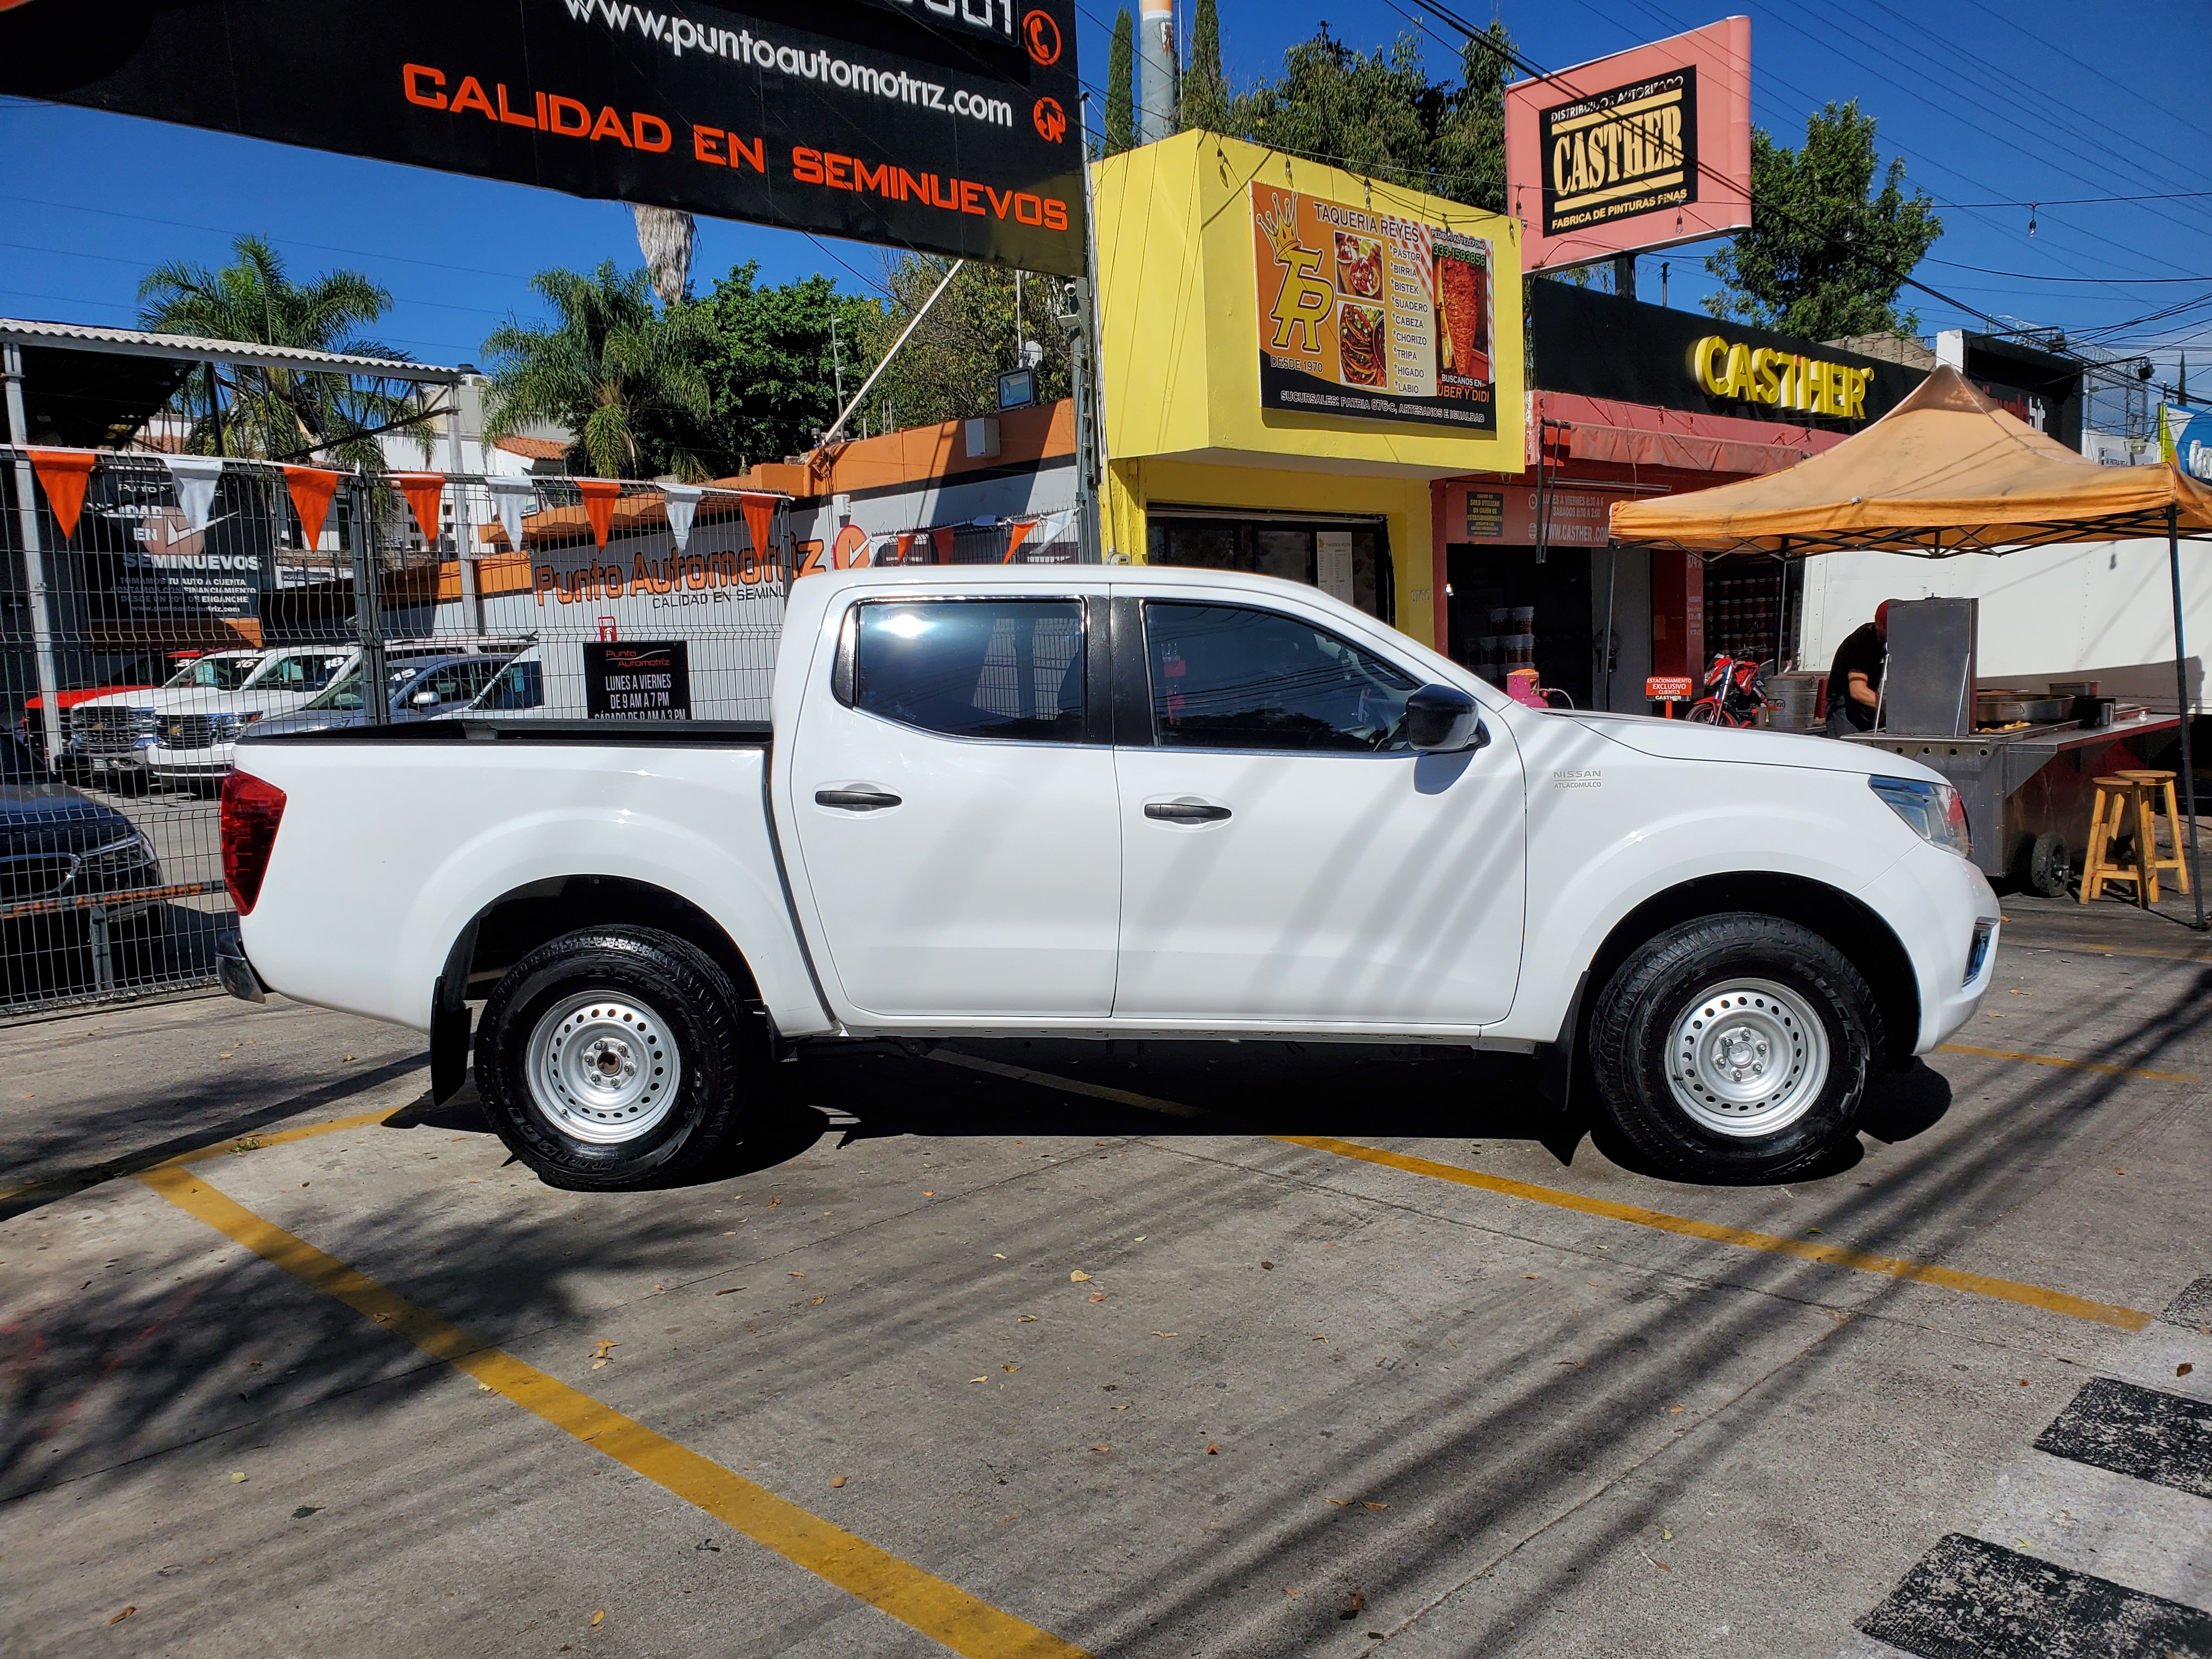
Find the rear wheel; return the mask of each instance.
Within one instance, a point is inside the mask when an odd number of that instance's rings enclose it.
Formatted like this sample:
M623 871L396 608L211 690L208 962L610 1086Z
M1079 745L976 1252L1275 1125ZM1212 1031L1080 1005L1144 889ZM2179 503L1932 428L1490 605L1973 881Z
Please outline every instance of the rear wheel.
M1817 1162L1853 1137L1882 1035L1878 1006L1863 976L1828 941L1796 923L1753 913L1731 913L1679 924L1638 948L1613 974L1594 1007L1589 1037L1592 1071L1613 1121L1635 1151L1668 1176L1700 1181L1747 1182L1782 1177Z
M728 975L700 950L674 935L647 928L611 927L569 933L533 950L504 975L487 1003L476 1042L476 1076L487 1114L512 1152L551 1185L574 1189L605 1190L664 1184L693 1172L735 1138L757 1082L759 1038L745 1019Z
M2038 836L2032 847L2027 870L2027 884L2036 894L2054 898L2068 897L2072 873L2070 849L2064 836L2055 832L2045 832Z

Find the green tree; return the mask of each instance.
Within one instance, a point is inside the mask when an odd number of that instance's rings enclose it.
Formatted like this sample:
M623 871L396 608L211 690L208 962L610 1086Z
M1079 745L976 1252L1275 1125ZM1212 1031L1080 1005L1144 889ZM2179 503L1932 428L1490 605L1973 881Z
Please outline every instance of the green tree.
M1231 101L1229 132L1262 144L1474 206L1504 210L1503 85L1510 38L1499 22L1462 49L1459 83L1430 81L1419 35L1407 32L1370 53L1332 38L1326 27L1286 51L1281 77L1259 82Z
M1197 0L1194 17L1189 63L1181 82L1179 120L1183 131L1194 129L1219 133L1229 132L1232 119L1230 94L1221 64L1217 0Z
M242 235L233 243L235 263L216 270L173 260L150 271L139 284L140 322L147 331L405 361L408 355L360 333L391 307L392 295L360 272L339 270L301 284L291 280L281 258L262 238ZM316 454L345 467L381 471L385 459L373 430L411 428L428 456L433 416L420 392L409 383L271 367L231 365L218 379L223 447L230 454L294 459ZM190 421L189 450L214 453L216 428L205 374L189 376L172 404Z
M1133 26L1130 14L1126 5L1117 12L1110 44L1105 102L1103 155L1120 154L1135 144Z
M1016 273L1003 267L967 264L871 392L868 410L886 428L970 417L996 411L998 374L1017 366ZM875 365L941 282L950 261L913 253L887 266L888 301L871 320L867 364ZM1059 279L1029 275L1021 279L1021 337L1043 346L1038 376L1040 401L1066 397L1070 383L1066 337L1052 315Z
M780 286L757 285L758 262L749 261L732 269L701 303L711 321L714 343L703 365L711 401L703 452L720 474L732 473L756 461L774 460L806 450L836 416L841 364L844 394L856 392L872 361L879 307L873 300L838 292L833 280L819 275Z
M712 476L699 457L700 430L714 407L702 364L714 348L714 330L705 307L683 303L656 313L647 269L621 274L611 259L589 276L566 270L543 270L529 283L557 319L550 327L508 321L484 343L491 377L484 424L488 438L512 435L535 422L552 422L573 434L567 462L572 471L606 477L647 477L670 472L688 481Z
M1911 333L1918 329L1917 313L1895 306L1904 280L1942 232L1925 193L1904 194L1904 161L1893 157L1885 171L1878 167L1875 118L1861 115L1855 100L1841 105L1831 102L1808 120L1805 146L1796 152L1778 145L1763 129L1753 133L1753 225L1705 264L1723 287L1704 301L1709 313L1821 341L1875 332Z

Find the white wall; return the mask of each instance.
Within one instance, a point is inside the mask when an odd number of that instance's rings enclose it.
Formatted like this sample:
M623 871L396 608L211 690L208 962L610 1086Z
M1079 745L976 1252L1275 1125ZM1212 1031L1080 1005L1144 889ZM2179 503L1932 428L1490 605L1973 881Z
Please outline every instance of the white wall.
M2043 689L2051 678L2095 678L2103 691L2171 714L2176 704L2168 547L2160 538L1936 559L1856 551L1808 559L1800 659L1807 668L1825 669L1845 635L1870 618L1882 599L1971 596L1980 599L1977 674L1980 685ZM2202 660L2212 644L2212 546L2185 542L2180 549L2191 705L2203 708Z

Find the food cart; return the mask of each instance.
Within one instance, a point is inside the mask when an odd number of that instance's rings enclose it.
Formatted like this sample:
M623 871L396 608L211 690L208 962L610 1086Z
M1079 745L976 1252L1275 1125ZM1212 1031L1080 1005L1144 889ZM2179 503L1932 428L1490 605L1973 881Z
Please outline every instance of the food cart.
M1954 369L1942 366L1881 419L1849 440L1784 471L1664 499L1623 501L1610 511L1614 542L1686 551L1707 561L1749 555L1786 558L1858 549L1933 557L2164 534L2172 577L2176 714L2163 719L2124 713L2094 698L2067 705L2066 718L2003 720L1985 730L1975 716L1971 612L1963 621L1966 649L1920 665L1892 646L1892 665L1929 674L1917 690L1936 699L1936 730L1911 731L1905 711L1853 741L1881 744L1945 773L1965 794L1978 857L1991 872L2012 872L2022 854L2031 882L2040 848L2045 884L2056 880L2057 841L2087 840L2087 798L2100 772L2142 760L2143 746L2170 731L2179 736L2179 787L2187 826L2180 839L2193 855L2198 823L2188 718L2192 708L2184 626L2181 543L2212 541L2212 488L2172 466L2106 467L2072 451L2000 410ZM2198 930L2207 928L2202 879L2191 882ZM1884 703L1895 695L1885 676Z

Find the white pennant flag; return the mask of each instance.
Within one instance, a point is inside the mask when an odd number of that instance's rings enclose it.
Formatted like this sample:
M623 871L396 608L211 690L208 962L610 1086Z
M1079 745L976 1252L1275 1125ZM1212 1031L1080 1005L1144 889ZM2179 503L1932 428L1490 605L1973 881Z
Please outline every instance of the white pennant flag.
M214 495L225 463L222 458L175 455L163 457L170 471L179 508L191 533L204 532L209 523Z
M702 487L670 483L662 485L666 515L677 550L681 551L687 547L698 503L703 493Z
M534 509L537 504L536 485L526 480L495 478L487 481L495 512L504 530L510 552L523 550L523 520L527 510Z

